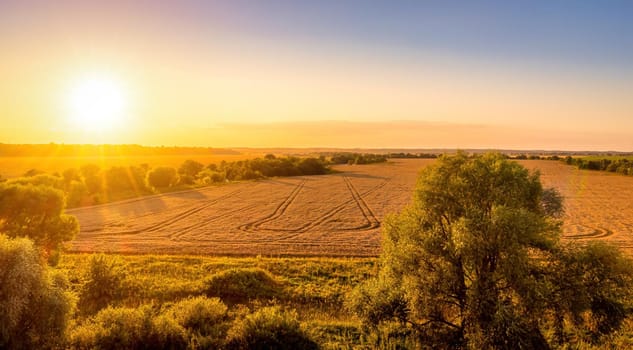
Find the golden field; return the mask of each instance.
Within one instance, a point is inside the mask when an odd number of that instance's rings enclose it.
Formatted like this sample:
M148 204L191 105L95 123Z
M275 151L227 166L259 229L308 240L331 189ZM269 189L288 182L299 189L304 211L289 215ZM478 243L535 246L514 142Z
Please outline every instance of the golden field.
M340 172L332 175L279 178L226 184L187 191L157 195L96 206L73 209L68 212L78 217L82 231L70 245L70 250L80 252L161 253L179 254L284 255L371 256L379 254L381 224L387 214L399 211L410 201L419 170L434 161L421 159L400 159L381 164L334 167ZM556 187L565 198L564 238L577 240L602 239L613 241L626 250L633 247L633 178L595 171L578 170L560 161L522 161L527 168L541 170L544 187Z

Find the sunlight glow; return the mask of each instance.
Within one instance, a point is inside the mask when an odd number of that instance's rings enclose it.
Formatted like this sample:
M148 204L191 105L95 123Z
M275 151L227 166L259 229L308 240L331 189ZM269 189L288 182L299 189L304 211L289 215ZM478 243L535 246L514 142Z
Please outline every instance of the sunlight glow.
M68 103L70 118L72 125L85 131L97 132L110 131L117 128L125 121L127 104L126 96L124 92L122 84L118 81L110 77L93 75L84 77L76 81L72 86L68 95Z

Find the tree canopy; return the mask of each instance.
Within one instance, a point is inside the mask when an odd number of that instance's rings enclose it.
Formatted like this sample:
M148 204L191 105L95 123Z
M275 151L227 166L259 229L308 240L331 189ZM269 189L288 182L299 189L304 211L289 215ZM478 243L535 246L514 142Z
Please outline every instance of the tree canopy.
M49 251L57 248L61 243L73 239L80 228L75 217L64 213L65 204L64 195L60 190L44 185L40 185L13 183L0 184L0 232L10 237L27 237L31 239L38 245Z
M624 305L631 283L630 264L616 249L602 245L572 247L560 243L562 198L555 190L542 188L538 172L532 172L498 154L475 156L460 153L455 156L441 156L438 162L422 171L415 190L413 203L402 212L386 220L380 274L355 291L351 306L369 325L376 326L389 322L401 323L420 345L435 348L523 349L547 348L553 343L565 341L565 335L574 330L597 338L618 328L625 315Z

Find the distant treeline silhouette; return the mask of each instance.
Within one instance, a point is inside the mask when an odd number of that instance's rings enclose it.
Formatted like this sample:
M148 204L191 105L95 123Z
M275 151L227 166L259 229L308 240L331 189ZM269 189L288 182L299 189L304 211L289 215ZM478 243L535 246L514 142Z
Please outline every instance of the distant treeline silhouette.
M438 155L437 154L429 153L407 153L402 152L398 153L389 153L388 157L391 158L411 158L430 159L434 159L438 157Z
M368 164L386 162L387 160L387 155L381 154L359 153L354 153L343 152L339 153L335 153L331 154L330 159L331 164Z
M54 143L46 144L4 144L0 143L0 156L11 157L37 156L42 157L103 156L125 156L180 155L217 155L240 154L239 152L229 149L205 147L151 147L132 144L110 145L112 144L96 145L88 144L84 145L72 144L58 144Z

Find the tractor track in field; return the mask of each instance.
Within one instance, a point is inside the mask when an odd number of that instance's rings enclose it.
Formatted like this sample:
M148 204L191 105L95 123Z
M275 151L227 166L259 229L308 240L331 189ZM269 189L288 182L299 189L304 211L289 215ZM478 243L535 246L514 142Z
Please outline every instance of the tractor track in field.
M255 204L232 210L213 216L209 217L203 220L199 221L194 224L184 228L174 233L168 235L168 238L175 241L180 241L184 237L191 236L187 234L192 231L203 227L211 223L228 215L241 212L247 210L257 207L258 205Z
M360 228L364 229L368 229L368 230L380 227L380 221L376 217L374 213L364 200L363 196L357 190L351 181L348 177L344 176L343 178L354 199L362 214L367 222L368 223Z
M239 189L226 194L225 194L213 199L205 201L203 204L193 207L167 219L147 227L137 229L112 232L102 232L91 234L90 237L111 236L124 235L128 234L149 233L157 231L172 225L193 215L217 203L222 200L230 197L244 190ZM96 231L82 231L90 233Z
M248 232L255 230L256 231L264 224L268 222L272 221L278 218L284 214L287 209L295 200L298 195L304 187L307 180L304 179L298 184L295 187L290 193L284 200L283 202L278 205L272 213L254 221L238 226L240 230Z
M248 226L244 225L237 227L241 230L250 233L286 233L285 235L263 239L250 240L253 242L265 241L272 242L281 242L293 238L314 228L326 222L334 216L344 210L351 204L356 204L360 210L367 223L358 227L336 230L345 232L354 231L362 231L371 230L380 227L380 222L364 200L363 197L376 191L382 188L389 183L391 179L388 179L361 194L355 188L348 177L342 176L343 180L352 197L352 198L336 206L321 216L312 221L295 228L261 228L262 224L266 222L270 222L280 217L283 213L279 214L273 219L262 222L261 219L256 221L261 223L258 225ZM273 215L269 215L264 218L269 218Z
M574 240L590 239L601 238L605 238L613 235L614 233L613 231L608 229L602 228L593 228L582 226L587 228L593 231L589 233L573 234L562 234L562 238Z

